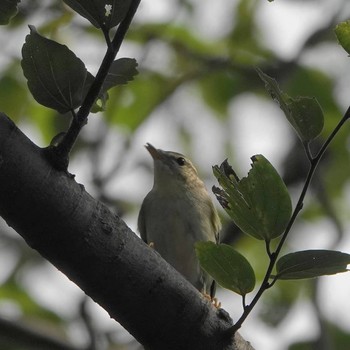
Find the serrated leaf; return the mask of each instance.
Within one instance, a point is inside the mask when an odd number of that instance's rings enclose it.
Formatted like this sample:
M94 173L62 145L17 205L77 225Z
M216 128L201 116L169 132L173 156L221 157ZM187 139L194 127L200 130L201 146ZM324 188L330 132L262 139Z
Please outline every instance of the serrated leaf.
M224 244L220 244L218 245L212 242L197 242L195 245L196 253L202 268L212 276L218 284L225 288L235 292L243 296L252 291L255 285L255 275L251 266L245 257L236 251L231 246Z
M275 79L272 78L257 68L257 71L260 77L263 81L267 90L283 111L286 117L297 133L302 142L308 142L316 138L322 131L324 124L324 118L322 110L316 98L304 97L298 97L294 99L281 91Z
M277 279L299 279L312 278L325 275L330 275L348 271L347 266L350 262L350 254L343 253L338 251L326 250L307 250L288 254L280 258L277 262L276 266L277 276L276 274Z
M0 3L0 25L5 25L9 23L10 19L16 15L17 13L17 6L20 1L21 0L2 0Z
M118 25L124 18L131 4L131 0L109 0L105 1L95 0L64 0L64 2L83 17L89 20L97 29L102 27L108 30Z
M65 113L80 106L83 95L83 88L87 74L87 71L83 62L71 51L65 46L39 35L34 27L30 25L30 34L26 36L26 41L22 49L22 59L21 63L24 75L27 79L28 87L36 101L45 106L56 110L61 113Z
M253 162L247 177L239 179L226 160L220 166L214 166L213 171L222 189L214 187L213 190L218 200L239 228L244 232L256 238L269 241L277 237L283 233L290 218L292 210L291 200L287 188L277 172L265 157L261 155L256 155L251 158Z
M130 81L134 79L134 76L138 74L137 68L137 62L135 59L127 58L122 58L116 60L113 62L106 78L102 87L102 91L106 91L115 86L125 84Z
M338 24L335 28L335 33L339 43L349 55L350 53L350 20L348 20Z
M113 62L100 91L99 95L92 108L90 113L95 113L106 110L106 104L109 97L108 90L116 86L125 84L133 79L138 72L136 68L137 66L137 62L135 59L127 58L121 58ZM83 89L83 93L84 99L88 92L95 78L89 71L87 74L84 85Z
M300 137L302 141L308 142L314 139L322 132L324 124L324 119L322 110L316 98L304 97L298 97L294 99L290 99L290 101L287 105L291 120L293 121L291 123L297 132Z

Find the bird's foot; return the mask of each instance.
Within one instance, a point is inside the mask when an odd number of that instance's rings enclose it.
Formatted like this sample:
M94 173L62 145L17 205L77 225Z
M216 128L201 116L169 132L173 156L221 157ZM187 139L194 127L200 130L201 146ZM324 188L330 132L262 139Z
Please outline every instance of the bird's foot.
M221 308L221 301L220 303L216 297L212 297L208 294L206 293L202 293L203 296L210 301L212 305L218 309Z
M217 309L221 308L221 301L220 303L216 297L213 298L211 298L211 302Z

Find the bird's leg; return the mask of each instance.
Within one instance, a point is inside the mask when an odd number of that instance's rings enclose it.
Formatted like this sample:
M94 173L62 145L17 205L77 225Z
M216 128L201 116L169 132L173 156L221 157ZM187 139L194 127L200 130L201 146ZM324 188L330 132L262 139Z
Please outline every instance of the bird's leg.
M212 305L218 309L221 308L221 301L220 303L216 297L212 297L212 296L204 292L200 293L203 295L205 299L209 300Z
M211 302L216 308L220 308L221 306L221 301L220 303L216 297L215 298L216 288L216 282L217 281L213 280L210 286L210 294L206 293L206 291L202 291L203 296Z
M211 298L211 302L217 309L221 308L221 301L220 303L216 297L213 298Z

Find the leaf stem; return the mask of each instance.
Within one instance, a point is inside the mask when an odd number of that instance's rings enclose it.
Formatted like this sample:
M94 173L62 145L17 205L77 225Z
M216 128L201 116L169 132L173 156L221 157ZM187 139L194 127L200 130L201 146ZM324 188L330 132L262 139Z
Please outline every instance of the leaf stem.
M136 12L141 0L132 0L128 11L125 17L119 25L112 42L107 36L107 34L104 29L103 31L107 44L107 50L100 67L92 84L81 106L76 115L72 120L70 127L60 143L56 146L50 146L44 150L49 159L57 169L66 171L69 163L69 154L82 128L87 122L88 116L93 105L97 99L105 79L114 60L119 50L134 16Z
M269 257L271 258L272 253L271 250L270 244L270 240L265 240L265 243L266 251Z
M275 283L277 279L275 278L272 283L269 283L273 269L286 239L301 209L302 211L304 199L316 169L321 159L328 147L343 125L350 117L350 107L349 107L340 121L324 143L315 157L311 157L311 153L306 152L310 162L310 167L297 203L291 217L275 251L276 252L270 253L268 249L267 250L270 260L269 264L262 282L259 289L250 304L245 306L242 314L238 321L227 331L232 335L239 329L265 291L271 287ZM304 149L308 150L308 147Z
M104 27L101 26L101 29L103 33L106 43L108 48L110 48L111 44L111 38L110 40L109 30Z
M243 310L245 310L247 306L246 303L246 295L244 295L246 294L242 295L242 302Z
M308 140L307 142L303 142L304 149L307 157L311 164L313 158L310 150L310 143Z

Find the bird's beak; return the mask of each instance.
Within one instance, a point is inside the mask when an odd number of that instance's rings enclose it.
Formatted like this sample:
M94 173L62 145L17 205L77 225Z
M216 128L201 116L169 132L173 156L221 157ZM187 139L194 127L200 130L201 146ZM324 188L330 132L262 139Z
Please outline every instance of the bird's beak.
M154 146L149 143L148 142L145 146L145 147L148 151L154 160L159 159L163 158L162 157L162 153L161 155L160 150L156 149Z

